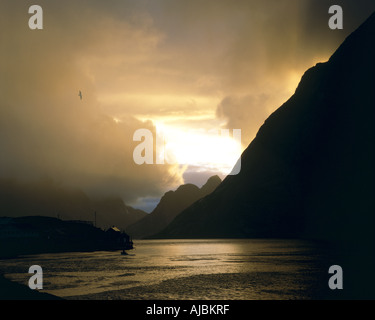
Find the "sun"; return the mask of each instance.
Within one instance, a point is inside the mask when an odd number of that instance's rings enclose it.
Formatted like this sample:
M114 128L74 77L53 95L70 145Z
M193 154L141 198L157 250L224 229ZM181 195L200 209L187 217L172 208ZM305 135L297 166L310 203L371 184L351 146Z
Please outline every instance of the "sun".
M242 153L241 137L240 130L216 129L195 129L183 128L171 125L167 125L160 122L156 125L158 134L163 136L165 145L164 156L167 163L194 167L199 171L216 171L226 175L230 174L233 168L236 164Z

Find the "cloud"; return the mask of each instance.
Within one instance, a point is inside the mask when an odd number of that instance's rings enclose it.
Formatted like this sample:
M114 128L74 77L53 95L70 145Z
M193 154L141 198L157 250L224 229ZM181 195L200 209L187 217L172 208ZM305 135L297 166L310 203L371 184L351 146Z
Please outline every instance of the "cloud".
M98 101L95 81L83 62L86 57L105 55L110 56L106 51L113 47L106 36L112 32L116 32L117 23L106 19L98 21L98 26L107 28L98 32L97 28L90 29L86 21L75 20L72 8L63 10L54 22L48 17L49 10L52 15L57 13L46 6L45 31L30 31L27 27L27 15L20 14L19 6L9 6L7 13L15 13L8 16L3 12L1 16L10 27L0 54L0 89L0 146L2 154L0 161L0 178L15 178L22 181L28 181L48 177L64 185L82 189L92 195L119 195L129 202L141 195L159 195L169 186L182 182L182 175L171 166L137 166L133 160L133 151L138 142L133 142L133 134L139 127L155 131L152 122L140 122L130 113L122 117L121 122L115 121L111 115L103 112L102 106ZM134 41L141 43L149 41L148 35L143 35L141 31L129 27L122 33L127 34L139 33ZM107 40L109 45L100 51L100 44L106 44ZM83 94L83 101L77 96L80 89ZM93 12L91 17L94 21L99 12ZM68 16L72 24L63 23Z
M139 120L169 119L180 127L210 128L221 119L229 129L242 128L244 144L248 144L268 115L279 106L292 94L305 70L330 55L351 31L363 21L375 8L373 1L338 1L344 8L344 31L331 31L327 26L329 1L297 0L276 1L220 0L190 1L144 0L90 0L74 1L38 0L44 11L44 30L32 31L28 28L28 8L35 2L5 0L0 2L0 168L0 178L35 179L48 176L64 184L81 188L93 194L117 193L130 202L139 197L156 196L184 181L183 173L173 166L135 166L131 155L136 144L132 140L133 132L140 128L154 130L152 123ZM83 91L83 101L78 98L78 90ZM190 170L184 177L194 177Z
M217 117L227 120L226 121L225 127L229 129L241 129L241 138L243 146L247 146L255 136L260 127L269 115L267 111L267 106L271 97L264 95L229 96L224 98L217 107Z
M324 62L328 59L347 36L375 10L375 5L372 1L363 0L358 5L348 1L339 1L335 4L343 6L345 26L343 30L337 30L333 31L328 28L328 8L333 4L329 1L274 1L260 2L256 1L240 2L237 8L241 13L237 13L237 20L231 26L231 40L222 59L223 86L226 94L218 105L216 111L217 118L226 120L225 127L231 129L238 128L242 130L242 142L246 147L255 136L260 127L269 115L286 101L294 92L304 72L318 62Z

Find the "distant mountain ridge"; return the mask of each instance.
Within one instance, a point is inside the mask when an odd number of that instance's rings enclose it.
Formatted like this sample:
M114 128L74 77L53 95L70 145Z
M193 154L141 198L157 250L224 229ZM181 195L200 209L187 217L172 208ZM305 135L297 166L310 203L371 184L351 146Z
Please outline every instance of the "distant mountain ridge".
M221 180L217 175L209 178L205 184L200 188L192 184L186 184L179 187L174 191L169 191L164 194L156 208L151 213L127 228L127 232L134 238L143 238L151 236L164 228L183 210L192 204L215 190L221 182Z
M375 157L375 12L358 29L349 36L326 63L320 63L305 72L294 95L267 119L255 138L241 156L241 172L235 176L228 176L214 192L189 207L179 214L168 227L154 237L159 238L230 238L275 237L307 238L368 244L374 247L375 213L374 199L375 189L374 169Z
M37 216L58 217L64 220L85 220L95 222L95 217L97 226L105 229L114 225L124 230L131 224L144 217L147 213L126 205L120 197L108 197L97 199L92 198L80 190L61 186L49 180L30 183L22 183L12 180L3 180L0 180L0 216L20 217L25 216Z

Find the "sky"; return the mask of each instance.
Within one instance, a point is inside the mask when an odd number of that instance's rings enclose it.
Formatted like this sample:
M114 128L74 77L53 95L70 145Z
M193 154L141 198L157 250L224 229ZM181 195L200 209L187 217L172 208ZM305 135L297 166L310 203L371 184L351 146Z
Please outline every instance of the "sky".
M375 9L374 1L255 0L100 0L65 1L51 0L23 1L1 0L0 6L0 178L28 182L48 178L64 186L80 189L93 196L119 196L128 204L149 210L166 191L175 189L183 183L193 183L201 187L211 175L217 174L222 178L229 173L240 153L250 143L265 120L293 94L304 72L317 63L327 61L343 40L363 22ZM175 161L163 164L136 165L133 158L134 149L141 143L132 139L137 129L146 129L153 133L154 158L163 151L156 147L156 134L165 138L165 154ZM330 30L328 8L334 4L341 5L344 13L344 30ZM31 30L28 26L30 6L36 4L43 8L43 30ZM241 129L241 143L230 137L234 129ZM78 95L79 90L83 95L82 101Z

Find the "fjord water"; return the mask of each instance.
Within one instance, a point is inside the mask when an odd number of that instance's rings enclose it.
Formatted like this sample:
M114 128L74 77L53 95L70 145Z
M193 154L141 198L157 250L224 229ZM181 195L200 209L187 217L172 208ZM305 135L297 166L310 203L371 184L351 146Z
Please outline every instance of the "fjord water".
M237 300L270 299L309 299L320 298L321 288L327 286L328 277L327 272L329 266L316 245L310 242L295 240L221 240L213 239L211 240L139 240L135 242L135 249L128 252L128 255L121 255L119 251L105 252L66 253L33 255L2 261L2 271L8 279L27 284L29 279L28 268L32 265L40 265L43 269L43 291L68 299L175 299L210 299Z

